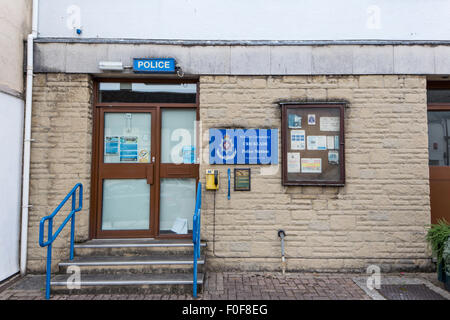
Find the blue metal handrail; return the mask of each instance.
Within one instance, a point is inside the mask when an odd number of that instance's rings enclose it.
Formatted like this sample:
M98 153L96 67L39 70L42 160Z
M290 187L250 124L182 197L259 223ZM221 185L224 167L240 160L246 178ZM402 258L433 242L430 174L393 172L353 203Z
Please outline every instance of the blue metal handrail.
M46 278L46 299L50 299L50 282L51 270L52 248L52 244L58 236L70 219L71 221L71 229L70 252L70 260L73 260L74 250L74 241L75 219L75 213L81 211L82 209L83 191L83 187L81 183L77 183L73 188L67 195L64 199L53 212L51 215L45 217L40 220L39 233L39 245L43 247L47 246L47 255ZM71 211L64 221L53 235L53 226L53 219L60 210L68 200L70 198L72 198ZM44 242L44 228L46 220L48 220L48 231L47 240L48 241ZM77 188L79 192L78 208L75 208L76 200L76 194Z
M193 256L194 260L193 265L193 294L194 298L197 298L197 271L198 267L197 262L200 257L200 236L201 214L201 190L202 186L200 181L198 184L196 198L195 211L193 217Z

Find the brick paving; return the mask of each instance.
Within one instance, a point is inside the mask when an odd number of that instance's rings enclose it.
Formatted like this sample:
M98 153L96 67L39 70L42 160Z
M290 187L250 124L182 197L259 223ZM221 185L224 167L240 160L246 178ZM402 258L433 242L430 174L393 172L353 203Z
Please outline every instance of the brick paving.
M294 273L285 275L269 273L209 273L202 299L207 300L283 300L322 300L337 299L366 300L371 299L351 280L354 275L346 274L318 274Z
M223 272L225 273L208 272L203 292L199 294L199 300L327 300L331 299L348 300L370 300L371 298L352 281L354 274L325 274L291 273L284 275L277 273L253 273L249 272L241 273ZM44 300L44 277L39 275L29 275L23 279L20 279L0 293L0 300ZM51 297L55 300L190 300L194 298L189 294L90 294L70 295L56 294Z
M355 277L365 277L365 274L309 273L288 273L284 275L277 273L249 272L208 272L203 292L199 294L199 300L371 300L372 298L354 282ZM26 277L17 280L0 288L0 300L44 300L44 275L27 275ZM74 294L70 295L58 294L52 295L52 300L192 300L192 294ZM415 273L407 274L401 273L402 277L413 279L423 279L439 285L435 273Z

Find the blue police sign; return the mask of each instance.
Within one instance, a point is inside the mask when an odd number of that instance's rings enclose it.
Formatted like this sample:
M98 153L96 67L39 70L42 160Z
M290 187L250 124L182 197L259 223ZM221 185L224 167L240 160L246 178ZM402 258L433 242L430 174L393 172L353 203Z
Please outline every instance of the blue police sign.
M133 62L133 71L139 73L173 73L176 71L175 64L175 59L171 58L161 58L143 59L135 58Z
M209 164L278 164L278 129L209 129L210 136L209 147Z

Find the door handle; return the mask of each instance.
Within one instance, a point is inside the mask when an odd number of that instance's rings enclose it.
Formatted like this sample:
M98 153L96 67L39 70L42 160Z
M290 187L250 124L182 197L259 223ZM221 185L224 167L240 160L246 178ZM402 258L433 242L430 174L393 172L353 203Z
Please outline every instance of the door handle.
M146 169L147 183L151 185L153 184L154 180L154 164L149 164Z

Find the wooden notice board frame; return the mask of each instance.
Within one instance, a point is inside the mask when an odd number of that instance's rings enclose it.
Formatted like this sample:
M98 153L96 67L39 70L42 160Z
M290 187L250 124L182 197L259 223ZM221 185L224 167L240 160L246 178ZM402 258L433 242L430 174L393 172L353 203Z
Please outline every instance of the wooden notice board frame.
M282 113L281 135L282 151L282 184L287 186L304 185L327 186L343 186L345 182L344 113L345 103L341 102L308 103L303 102L280 102Z

